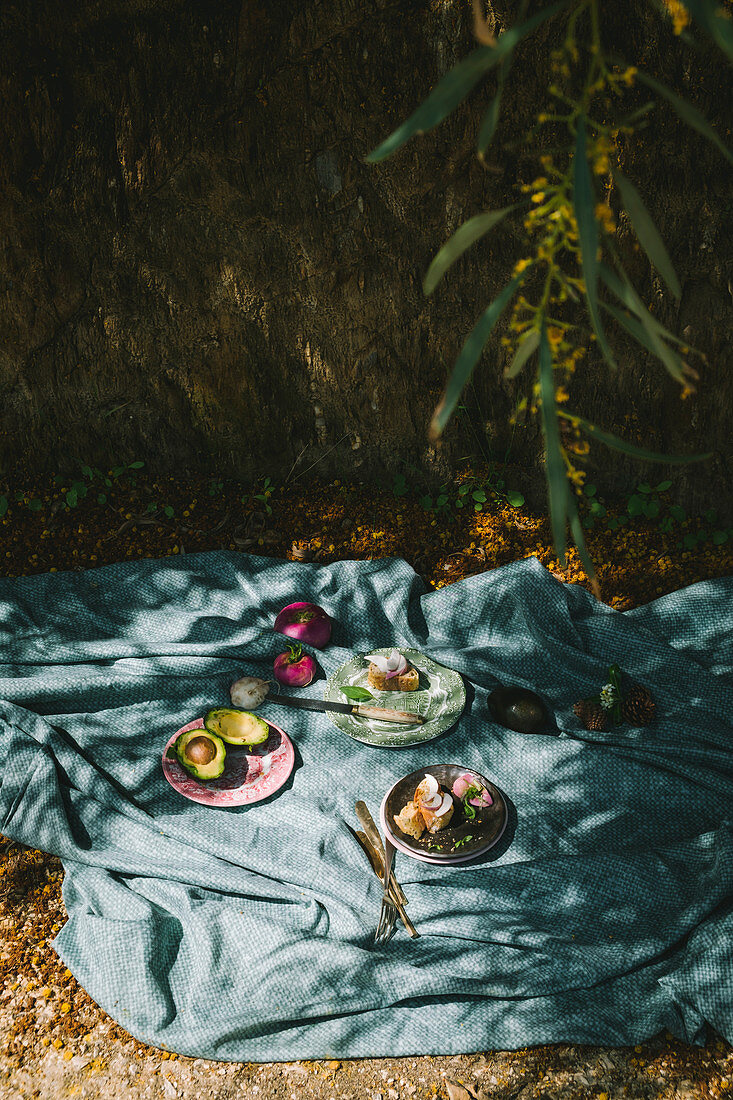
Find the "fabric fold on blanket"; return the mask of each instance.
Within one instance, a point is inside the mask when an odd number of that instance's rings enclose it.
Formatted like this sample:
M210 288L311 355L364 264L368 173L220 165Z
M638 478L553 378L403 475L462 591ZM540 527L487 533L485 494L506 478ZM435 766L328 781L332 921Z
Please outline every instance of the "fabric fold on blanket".
M455 1053L559 1041L629 1045L666 1028L693 1043L711 1026L733 1042L733 581L707 581L622 615L577 587L558 583L534 558L431 592L401 560L305 565L237 554L213 553L0 582L0 832L62 858L68 920L53 945L89 994L137 1038L187 1055L240 1061ZM469 699L460 720L438 740L398 751L355 743L322 715L265 704L259 713L286 729L296 748L296 768L282 789L262 803L223 810L190 803L167 784L161 769L162 748L179 726L228 701L228 684L245 673L268 677L284 639L271 630L278 609L298 598L319 602L334 616L333 642L315 654L326 677L357 653L388 645L420 650L464 675ZM363 797L376 817L383 794L405 773L440 762L459 763L489 776L507 796L510 823L501 842L477 863L440 868L398 855L397 870L421 939L411 941L402 930L382 949L371 943L382 892L353 834L355 800ZM573 701L598 692L613 662L652 691L658 706L653 726L586 732L572 711ZM553 734L525 736L493 723L485 699L498 682L529 687L545 697L554 718ZM323 678L302 692L322 696Z

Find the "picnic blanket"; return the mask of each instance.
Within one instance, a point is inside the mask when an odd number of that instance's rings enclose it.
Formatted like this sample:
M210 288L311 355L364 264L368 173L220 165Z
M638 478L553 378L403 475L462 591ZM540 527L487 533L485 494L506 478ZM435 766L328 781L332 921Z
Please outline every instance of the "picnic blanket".
M731 579L702 582L627 613L615 612L578 587L561 584L533 558L430 592L406 563L396 559L309 565L217 552L0 581L0 832L62 858L67 919L53 946L87 992L137 1039L192 1056L236 1061L458 1053L559 1041L632 1044L665 1029L690 1042L700 1042L708 1025L733 1042L733 587ZM466 710L455 726L435 741L398 752L362 744L341 733L326 715L268 705L267 716L286 729L296 745L296 766L284 788L264 802L227 810L198 805L177 794L161 773L161 751L175 729L227 700L231 680L250 673L268 678L284 639L271 630L277 610L297 598L319 602L336 620L332 641L317 657L328 676L357 652L387 645L415 648L463 674L469 692ZM461 763L486 775L506 794L510 824L500 844L479 865L432 866L398 854L396 868L421 937L411 941L401 925L386 947L371 943L382 892L354 836L354 801L363 798L376 818L384 792L409 771L440 762ZM572 712L573 701L599 692L612 662L652 691L658 706L654 725L587 732ZM557 728L552 735L522 736L492 722L485 701L498 682L529 687L548 700ZM323 679L301 691L322 697Z

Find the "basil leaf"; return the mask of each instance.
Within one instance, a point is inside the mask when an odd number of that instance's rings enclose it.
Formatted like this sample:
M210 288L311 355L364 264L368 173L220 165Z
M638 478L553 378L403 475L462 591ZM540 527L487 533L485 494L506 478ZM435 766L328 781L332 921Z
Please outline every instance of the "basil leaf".
M351 701L360 702L366 701L375 698L368 690L359 687L347 686L340 689L342 693Z

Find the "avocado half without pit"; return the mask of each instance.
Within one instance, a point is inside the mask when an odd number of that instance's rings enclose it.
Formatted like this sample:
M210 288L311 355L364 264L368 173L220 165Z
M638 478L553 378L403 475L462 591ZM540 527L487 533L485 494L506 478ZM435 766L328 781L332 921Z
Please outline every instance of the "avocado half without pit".
M204 718L204 725L207 732L228 744L235 746L254 746L262 743L267 740L270 730L266 722L247 711L230 708L218 708L209 711Z
M201 780L210 780L218 778L224 771L226 756L225 746L221 738L202 728L197 728L180 735L175 744L175 751L178 761L191 775Z

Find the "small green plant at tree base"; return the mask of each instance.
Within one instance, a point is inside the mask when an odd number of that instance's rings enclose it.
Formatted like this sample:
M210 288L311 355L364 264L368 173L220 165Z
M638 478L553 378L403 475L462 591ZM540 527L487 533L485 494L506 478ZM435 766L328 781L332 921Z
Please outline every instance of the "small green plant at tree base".
M162 505L152 502L148 504L146 511L148 515L160 515L168 519L172 519L176 513L172 505Z
M209 480L208 491L208 495L212 497L220 496L224 488L224 481L214 478Z
M275 485L269 477L266 477L261 490L256 493L252 493L251 498L244 496L241 499L241 503L248 504L250 499L255 501L262 505L267 515L271 515L273 510L270 499L275 490Z
M425 494L419 498L419 502L421 506L425 511L432 512L437 515L447 515L450 511L450 500L447 485L443 485L435 496L429 494Z
M475 4L475 33L481 45L449 71L412 115L365 158L372 164L385 160L412 138L442 123L490 72L498 73L497 88L477 133L477 155L482 160L497 130L503 98L512 90L508 80L517 46L548 20L564 20L563 46L551 54L547 86L548 107L539 111L524 142L525 152L534 151L539 171L534 181L518 186L518 200L498 210L481 212L463 223L436 255L423 281L424 294L431 295L451 266L476 242L506 219L522 217L526 245L503 288L480 316L462 347L431 423L428 437L437 442L455 411L487 342L505 311L511 306L509 333L502 342L510 359L504 376L513 379L532 362L537 366L530 411L539 414L545 442L545 463L553 538L561 563L566 561L568 526L596 595L600 595L578 508L586 472L577 466L592 440L642 460L678 464L710 458L709 454L666 456L634 445L598 427L567 407L573 374L586 352L589 336L612 370L617 366L605 325L610 320L656 359L681 386L683 398L693 392L698 373L689 363L694 351L661 324L647 309L625 270L614 241L617 216L607 198L612 194L628 217L640 246L675 298L681 298L681 287L665 246L635 185L619 169L624 143L641 130L650 111L663 99L687 125L711 141L731 164L733 155L695 106L639 68L609 57L604 51L600 0L559 0L526 17L528 2L519 4L519 23L496 37ZM733 59L733 24L718 0L668 0L661 18L673 18L675 33L681 33L692 19ZM625 105L629 89L642 84L655 97L637 110Z
M408 488L406 478L404 474L396 474L393 481L392 492L395 497L400 497L406 495L408 491Z
M418 500L424 510L440 515L446 515L454 508L459 511L465 508L472 509L476 512L482 512L490 500L504 500L517 510L525 504L524 496L518 490L506 490L504 479L494 478L493 474L488 478L483 480L473 477L465 479L457 486L444 483L436 495L425 494Z
M145 464L141 459L125 465L115 465L105 474L99 468L90 466L86 464L81 465L80 470L83 480L73 479L70 487L65 494L65 501L68 508L75 508L81 500L85 499L94 482L100 487L97 493L97 503L103 504L107 502L109 490L124 477L129 485L136 487L137 483L136 472L144 468ZM69 480L65 475L59 474L54 479L55 485L60 486L67 484Z
M668 495L673 483L668 479L653 486L648 483L640 483L626 501L624 510L612 515L593 484L584 485L582 507L584 528L591 530L601 524L613 532L638 518L652 521L662 533L669 534L689 521L687 513L680 505L670 502ZM733 534L733 528L719 527L717 511L710 509L704 513L700 527L695 531L686 531L676 543L677 548L691 549L701 542L709 541L714 545L724 545Z

